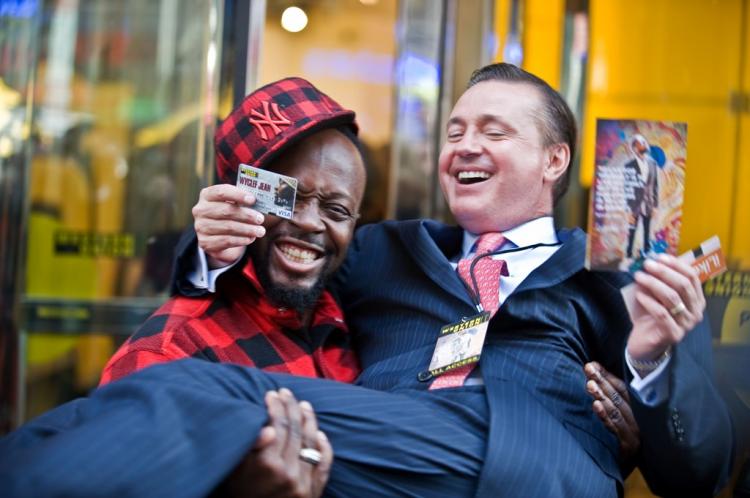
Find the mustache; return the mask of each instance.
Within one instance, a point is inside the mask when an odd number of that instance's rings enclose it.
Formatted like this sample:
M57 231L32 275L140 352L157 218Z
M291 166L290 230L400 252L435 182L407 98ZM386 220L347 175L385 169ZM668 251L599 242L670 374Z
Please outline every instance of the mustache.
M270 240L274 241L282 237L292 238L319 247L327 255L333 252L327 246L325 236L320 233L311 233L289 227L290 228L274 232Z

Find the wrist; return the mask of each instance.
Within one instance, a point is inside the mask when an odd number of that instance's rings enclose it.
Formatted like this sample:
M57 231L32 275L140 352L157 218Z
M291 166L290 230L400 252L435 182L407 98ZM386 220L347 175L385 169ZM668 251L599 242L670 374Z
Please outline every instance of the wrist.
M225 261L221 259L216 258L207 255L207 262L208 270L214 270L222 268L230 265L233 261Z
M644 377L655 370L665 361L671 357L671 347L666 347L668 348L655 357L649 358L636 358L633 356L626 350L627 359L631 366L638 371L641 376Z

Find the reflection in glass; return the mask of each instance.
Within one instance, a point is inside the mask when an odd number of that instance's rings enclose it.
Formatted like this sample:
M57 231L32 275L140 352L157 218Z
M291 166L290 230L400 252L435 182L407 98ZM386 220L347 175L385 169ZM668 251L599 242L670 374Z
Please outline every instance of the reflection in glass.
M21 258L21 239L23 227L24 186L26 182L26 163L29 151L30 135L30 87L33 77L33 59L36 48L39 6L37 1L0 2L0 435L19 423L19 366L18 362L19 336L17 317L19 289L18 269Z
M190 209L210 175L213 131L218 107L217 76L223 2L208 0L40 0L39 57L26 61L37 73L34 89L33 146L27 195L29 205L23 328L26 332L27 415L32 415L74 395L82 394L98 382L100 370L120 340L110 334L129 334L167 295L173 249L183 228L191 222Z

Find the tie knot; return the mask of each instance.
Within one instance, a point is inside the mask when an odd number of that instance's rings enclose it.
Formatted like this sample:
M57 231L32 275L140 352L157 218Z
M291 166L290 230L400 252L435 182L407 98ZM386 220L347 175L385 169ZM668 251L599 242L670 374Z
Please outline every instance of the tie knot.
M476 255L482 254L493 251L503 244L505 239L502 233L498 232L489 232L481 235L477 242Z

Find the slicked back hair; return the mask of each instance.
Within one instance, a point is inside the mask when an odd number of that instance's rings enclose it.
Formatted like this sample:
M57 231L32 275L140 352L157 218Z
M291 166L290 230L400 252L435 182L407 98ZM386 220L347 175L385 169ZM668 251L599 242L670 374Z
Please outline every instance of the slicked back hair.
M577 128L574 115L561 95L542 79L514 65L506 63L495 63L483 67L474 71L467 85L467 89L479 83L487 81L500 81L514 83L527 84L537 89L542 96L543 106L535 114L545 147L562 143L567 144L570 150L570 163L572 161L576 150ZM567 190L570 182L571 170L569 163L565 172L557 181L553 187L553 204L557 203Z

